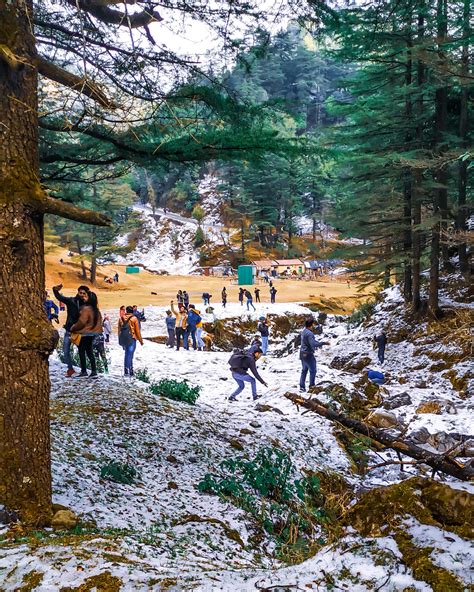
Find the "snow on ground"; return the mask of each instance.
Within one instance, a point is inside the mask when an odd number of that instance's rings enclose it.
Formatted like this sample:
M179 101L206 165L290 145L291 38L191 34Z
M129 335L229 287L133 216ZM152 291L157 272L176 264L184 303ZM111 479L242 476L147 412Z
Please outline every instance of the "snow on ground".
M377 469L364 478L351 472L351 463L333 435L330 423L315 414L303 414L282 395L297 388L300 368L297 352L280 358L271 354L277 346L270 337L270 354L257 365L269 388L258 385L262 403L274 409L259 413L247 387L235 404L226 399L235 387L228 368L229 352L175 351L149 341L137 346L135 369L146 368L152 379L177 378L202 387L202 393L195 407L151 395L145 383L122 376L123 353L114 336L109 348L111 372L96 381L64 378L64 368L55 356L51 361L52 399L53 488L55 502L72 508L86 521L96 524L86 538L62 538L0 546L0 590L17 590L24 576L34 571L45 574L36 590L51 591L63 586L78 586L92 576L106 572L121 579L123 591L148 590L245 591L259 589L302 589L364 592L375 589L387 591L431 591L431 586L416 580L404 562L392 537L364 538L351 530L334 545L324 546L314 557L298 565L284 566L274 558L275 543L266 534L255 547L251 517L225 500L198 492L196 484L223 460L245 454L250 457L262 446L278 446L290 454L297 467L328 468L341 472L358 489L396 482L416 471L410 467L404 476L396 466ZM384 387L384 399L408 390L413 402L395 411L401 420L411 422L410 427L469 433L471 416L468 402L460 400L447 379L423 369L414 372L413 343L389 344L383 370L393 376ZM334 356L354 351L369 355L377 369L370 341L374 327L347 330L347 324L329 316L323 338L331 343L318 353L318 380L351 386L358 376L329 367ZM446 543L439 529L413 523L406 526L423 547L428 540L434 562L455 572L468 584L473 551L456 536L449 556L443 553ZM257 304L257 311L248 312L234 302L225 310L216 304L214 314L222 320L241 315L255 319L268 312L281 315L309 313L301 304ZM129 463L139 471L138 485L122 485L100 480L100 467L113 459ZM414 414L418 403L436 396L452 402L457 414ZM143 336L165 335L164 307L148 307ZM192 515L219 519L222 523L196 522L178 523ZM401 300L398 291L386 292L385 306L397 306ZM388 321L388 311L380 306L374 319L380 324ZM242 545L222 526L238 532ZM470 484L455 484L472 491ZM401 376L407 379L403 385L396 380ZM204 321L213 317L203 312Z

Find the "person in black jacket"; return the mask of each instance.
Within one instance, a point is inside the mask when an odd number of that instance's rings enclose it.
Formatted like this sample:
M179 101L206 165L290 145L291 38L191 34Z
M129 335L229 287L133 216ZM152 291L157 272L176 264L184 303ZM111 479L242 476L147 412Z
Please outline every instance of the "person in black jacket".
M267 386L267 384L259 374L256 367L256 361L262 356L262 351L259 347L250 352L244 352L240 351L233 354L229 360L232 376L239 386L229 397L229 401L236 401L237 396L245 387L245 382L249 382L251 385L253 400L255 400L261 396L257 394L256 385L256 379L265 386ZM254 376L248 375L248 370L250 370Z
M63 341L63 352L64 360L67 365L68 369L66 373L67 378L73 376L75 373L71 355L71 328L78 319L79 315L79 308L82 303L82 300L79 295L79 291L86 292L90 292L89 288L86 286L79 286L77 295L73 297L67 297L59 293L64 285L60 284L53 287L53 292L57 300L65 304L67 312L66 324L64 325L65 333Z
M384 358L387 341L387 336L384 330L382 332L374 337L374 345L377 349L377 353L380 364L384 364Z
M330 345L326 342L321 342L317 341L313 332L314 319L310 318L305 321L305 328L301 334L300 361L301 359L302 369L300 379L300 391L305 393L305 384L308 371L310 375L309 384L309 388L315 385L316 370L317 368L315 354L315 350L325 345Z
M257 328L261 335L262 343L262 350L264 357L267 353L268 348L269 332L269 326L266 318L262 316L259 319L259 323Z

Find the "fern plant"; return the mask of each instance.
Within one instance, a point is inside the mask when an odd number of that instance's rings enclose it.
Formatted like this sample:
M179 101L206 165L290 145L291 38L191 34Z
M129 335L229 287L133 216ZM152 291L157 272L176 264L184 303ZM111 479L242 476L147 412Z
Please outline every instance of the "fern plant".
M130 465L126 463L121 463L117 461L112 461L101 467L100 477L116 483L127 484L133 484L138 475L138 471Z

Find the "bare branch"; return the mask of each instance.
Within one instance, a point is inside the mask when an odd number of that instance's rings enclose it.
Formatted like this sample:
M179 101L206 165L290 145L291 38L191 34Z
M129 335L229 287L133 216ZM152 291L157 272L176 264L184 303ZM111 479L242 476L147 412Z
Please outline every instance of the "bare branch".
M83 223L98 226L109 226L111 221L109 217L99 212L80 208L69 203L49 196L45 194L44 199L41 200L43 213L53 214L61 217Z
M116 109L117 105L107 97L103 91L93 82L84 77L81 77L71 73L39 56L38 59L38 71L44 76L52 80L79 92L89 97L107 109Z
M128 28L141 28L153 22L161 22L163 19L159 13L153 9L145 10L132 14L126 14L117 10L109 8L108 4L113 4L113 2L106 2L103 0L74 0L66 0L68 4L76 8L78 7L104 23L127 27Z

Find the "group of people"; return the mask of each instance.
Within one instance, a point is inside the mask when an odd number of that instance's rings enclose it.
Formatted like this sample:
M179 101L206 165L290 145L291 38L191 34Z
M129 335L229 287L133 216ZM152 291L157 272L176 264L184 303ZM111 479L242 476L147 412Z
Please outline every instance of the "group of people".
M102 317L98 304L97 296L88 286L82 285L78 287L76 295L71 297L65 296L61 292L63 286L60 284L53 287L54 296L65 307L67 315L64 327L65 331L63 342L63 354L67 369L66 376L81 378L88 377L93 379L98 377L96 355L100 357L104 365L104 369L108 372L108 366L104 343L109 341L112 330L109 318L107 314ZM71 349L73 344L78 346L81 371L76 373L73 362ZM51 310L55 310L51 304L52 300L48 299L44 302L49 319L58 321L58 315L59 309L55 304L57 311L51 317ZM91 373L87 374L87 358L89 362Z
M205 347L205 343L203 339L203 323L200 310L198 310L194 304L189 302L189 296L186 291L182 292L179 290L177 296L177 310L174 304L174 299L170 303L170 310L167 310L166 324L168 335L166 345L179 351L181 345L187 350L189 350L189 341L191 337L193 349L203 351ZM208 293L203 293L203 300L208 306L212 296Z

